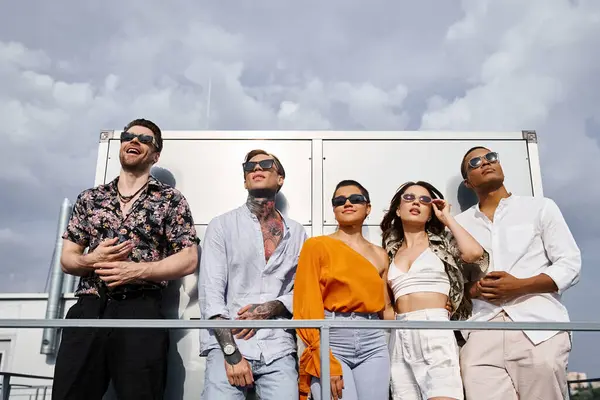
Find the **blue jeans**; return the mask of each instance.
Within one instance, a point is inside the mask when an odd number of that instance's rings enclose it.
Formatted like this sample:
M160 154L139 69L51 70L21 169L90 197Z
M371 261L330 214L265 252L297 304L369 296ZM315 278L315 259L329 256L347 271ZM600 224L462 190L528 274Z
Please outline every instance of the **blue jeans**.
M284 399L297 400L299 396L298 385L298 369L297 358L295 354L289 354L278 359L269 364L260 361L248 360L253 373L256 393L261 400L267 400ZM224 356L221 349L215 349L208 352L206 363L204 387L201 396L201 400L229 400L246 399L247 389L233 386L228 382L224 364Z
M344 387L342 393L342 400L389 400L390 364L389 352L384 330L378 329L330 329L330 345L332 353L342 366L343 380ZM325 311L325 318L346 319L378 319L377 314L346 313L336 313ZM315 400L321 400L321 383L319 378L313 377L311 381L311 398Z

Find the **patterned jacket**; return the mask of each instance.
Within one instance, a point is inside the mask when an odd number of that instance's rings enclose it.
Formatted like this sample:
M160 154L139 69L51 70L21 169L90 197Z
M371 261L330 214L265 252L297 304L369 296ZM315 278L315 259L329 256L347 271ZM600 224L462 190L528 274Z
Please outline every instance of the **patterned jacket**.
M471 299L464 295L465 283L478 280L486 273L489 266L489 254L484 248L482 257L474 263L468 263L462 260L461 254L456 240L449 230L445 230L441 235L438 235L428 232L430 248L440 259L444 263L445 269L450 281L450 287L449 298L452 304L453 312L451 318L453 320L465 320L470 317L472 310L472 304ZM392 237L387 242L385 248L387 252L391 263L397 251L403 242Z

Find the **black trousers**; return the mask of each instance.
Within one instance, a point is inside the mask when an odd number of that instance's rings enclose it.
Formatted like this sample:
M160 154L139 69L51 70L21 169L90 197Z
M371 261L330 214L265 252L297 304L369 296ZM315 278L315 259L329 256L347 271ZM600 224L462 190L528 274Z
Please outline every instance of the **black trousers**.
M119 400L163 400L165 386L169 340L169 333L167 329L129 328L65 328L62 334L62 338L55 365L52 400L101 400L107 389L111 379ZM83 296L71 307L66 316L67 319L164 319L161 309L161 296L157 293L129 297L117 300L109 298L105 300L94 296Z

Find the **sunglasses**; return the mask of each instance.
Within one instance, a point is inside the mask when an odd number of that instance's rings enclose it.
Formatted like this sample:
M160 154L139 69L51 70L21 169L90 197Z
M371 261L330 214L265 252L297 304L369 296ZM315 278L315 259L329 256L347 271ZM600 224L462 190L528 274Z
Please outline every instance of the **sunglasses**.
M350 201L351 204L365 204L368 202L365 196L361 194L353 194L347 197L345 196L338 196L332 199L332 203L333 207L337 207L342 206L346 204L346 201Z
M428 205L432 203L433 199L429 196L424 195L419 197L418 198L419 202L425 205ZM407 202L412 202L417 198L415 194L410 193L406 193L402 195L402 199Z
M256 162L257 161L248 161L244 163L243 164L243 170L246 172L250 172L254 171L254 170L257 164L258 165L264 170L271 169L273 166L275 162L273 159L267 159Z
M133 139L137 138L140 143L148 145L152 144L153 146L157 147L154 137L150 135L140 134L136 134L129 132L122 132L120 137L120 141L121 143L128 142L132 141Z
M494 163L498 161L499 160L499 156L497 152L489 152L483 156L475 157L470 159L468 163L469 167L472 169L476 169L482 166L484 161L484 157L489 163Z

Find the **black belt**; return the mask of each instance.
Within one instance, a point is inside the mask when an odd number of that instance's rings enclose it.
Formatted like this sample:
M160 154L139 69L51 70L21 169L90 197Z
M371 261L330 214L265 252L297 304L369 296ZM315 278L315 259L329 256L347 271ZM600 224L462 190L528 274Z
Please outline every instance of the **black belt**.
M152 297L160 300L162 295L162 290L155 288L149 287L128 288L124 291L123 289L114 291L109 291L105 285L101 285L98 289L98 293L101 301L99 305L98 314L98 318L102 318L108 302L109 300L116 301L122 301L130 299L133 299L144 296Z
M107 287L103 285L98 287L98 296L91 294L83 294L78 296L79 301L87 301L84 299L96 299L100 301L95 302L97 309L95 318L103 318L106 307L109 301L121 301L143 297L152 298L161 301L162 299L162 291L160 288L150 287L129 287L125 290L119 288L115 291L109 291Z
M105 295L108 299L120 301L120 300L133 299L141 297L146 296L154 298L160 298L163 292L159 289L153 288L137 288L135 289L131 289L124 291L113 291L115 292L107 291L106 290Z

